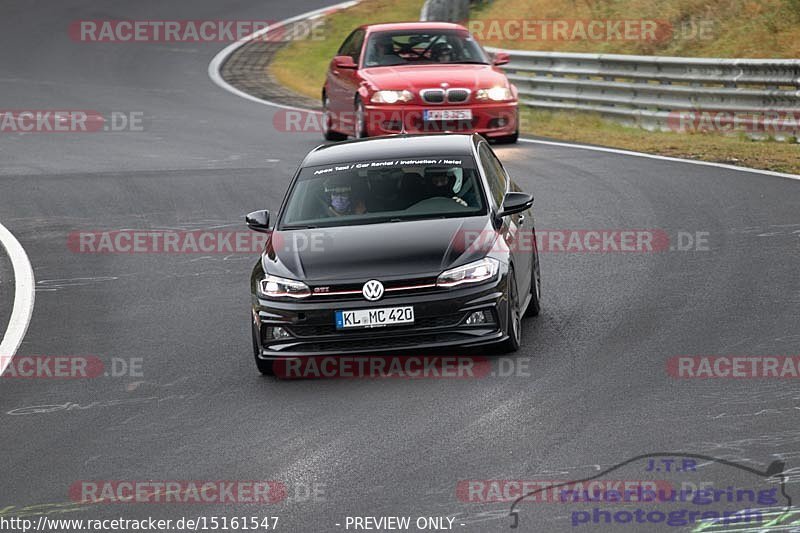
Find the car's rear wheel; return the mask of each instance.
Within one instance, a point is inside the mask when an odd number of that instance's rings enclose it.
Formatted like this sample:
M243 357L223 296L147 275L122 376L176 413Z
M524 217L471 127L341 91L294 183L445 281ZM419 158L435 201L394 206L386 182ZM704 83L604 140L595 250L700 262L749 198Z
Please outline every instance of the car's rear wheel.
M348 139L346 135L331 129L332 120L331 113L329 109L329 100L326 94L323 97L323 112L322 121L323 133L325 140L332 141L340 141Z
M255 327L251 325L251 330L253 349L254 356L257 368L262 375L273 376L275 375L273 363L273 360L264 360L259 357L260 351L257 340Z
M506 353L516 352L519 349L521 341L521 315L519 305L519 299L513 267L511 267L507 278L508 282L507 298L508 304L506 316L507 321L506 330L508 337L501 347L502 351Z
M354 124L354 128L353 137L356 139L367 138L365 111L364 107L359 98L357 97L355 101Z

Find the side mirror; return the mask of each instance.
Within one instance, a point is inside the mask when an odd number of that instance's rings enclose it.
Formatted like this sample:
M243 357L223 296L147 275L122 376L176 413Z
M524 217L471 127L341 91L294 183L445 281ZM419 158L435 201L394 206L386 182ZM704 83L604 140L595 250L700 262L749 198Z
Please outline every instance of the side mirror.
M493 60L493 65L498 66L506 64L510 62L510 55L505 52L495 52Z
M357 69L357 65L351 56L343 55L341 56L335 56L333 59L333 63L335 68L344 69Z
M249 213L245 218L246 223L251 230L262 232L269 232L269 211L265 210L260 210Z
M520 192L508 192L505 196L498 216L502 217L524 211L532 207L534 199L531 194Z

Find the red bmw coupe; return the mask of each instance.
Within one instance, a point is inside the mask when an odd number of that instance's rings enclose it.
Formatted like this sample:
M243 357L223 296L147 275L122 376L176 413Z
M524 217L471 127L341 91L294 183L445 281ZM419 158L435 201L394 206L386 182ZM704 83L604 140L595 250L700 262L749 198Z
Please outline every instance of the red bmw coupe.
M388 134L446 132L470 133L477 132L490 139L511 144L518 139L518 102L517 89L497 66L509 62L508 54L498 53L491 57L472 37L466 28L457 24L433 22L415 22L369 25L357 28L345 40L330 64L322 92L325 136L326 140L343 140L350 136L357 138Z

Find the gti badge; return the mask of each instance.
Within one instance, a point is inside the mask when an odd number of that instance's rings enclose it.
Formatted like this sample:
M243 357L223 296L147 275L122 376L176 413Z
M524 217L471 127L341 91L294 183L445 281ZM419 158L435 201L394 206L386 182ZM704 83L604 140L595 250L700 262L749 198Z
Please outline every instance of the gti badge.
M368 280L364 285L362 289L362 293L365 298L370 301L374 301L378 300L382 297L384 292L384 288L383 284L379 281L375 280Z

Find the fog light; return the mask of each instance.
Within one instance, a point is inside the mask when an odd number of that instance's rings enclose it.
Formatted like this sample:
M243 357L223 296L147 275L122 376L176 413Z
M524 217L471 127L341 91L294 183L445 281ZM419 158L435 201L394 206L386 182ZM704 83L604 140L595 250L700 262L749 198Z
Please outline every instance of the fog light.
M276 340L280 340L282 339L289 338L290 334L284 328L280 327L272 327L272 338Z
M467 319L465 323L467 325L471 325L484 324L488 322L488 318L486 315L485 311L477 311L470 314Z

